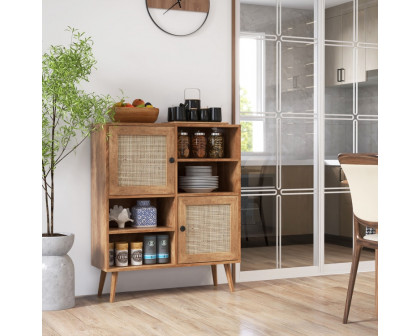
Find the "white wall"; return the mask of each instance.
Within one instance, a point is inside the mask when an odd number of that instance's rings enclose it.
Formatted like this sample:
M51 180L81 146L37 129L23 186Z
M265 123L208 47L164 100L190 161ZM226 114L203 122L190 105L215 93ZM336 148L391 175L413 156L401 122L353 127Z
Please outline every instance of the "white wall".
M192 88L196 87L201 89L202 106L221 106L223 111L223 120L231 123L231 2L227 0L211 0L210 14L204 26L196 33L187 37L174 37L164 33L155 26L149 17L143 0L43 0L43 52L52 44L69 44L69 33L64 31L67 26L76 28L92 37L94 44L94 55L98 62L97 69L92 75L88 84L83 87L87 90L118 97L122 88L129 101L135 98L145 99L160 109L159 122L166 122L168 106L176 105L183 101L185 88ZM100 271L90 265L90 142L86 141L77 151L76 155L68 156L56 172L55 231L75 233L75 243L69 254L74 261L76 274L76 295L96 294ZM209 266L132 272L122 272L119 277L117 291L127 291L211 284L211 272ZM220 278L218 282L225 282L223 267L219 267ZM105 283L104 291L109 292L110 278ZM45 219L42 230L46 231Z

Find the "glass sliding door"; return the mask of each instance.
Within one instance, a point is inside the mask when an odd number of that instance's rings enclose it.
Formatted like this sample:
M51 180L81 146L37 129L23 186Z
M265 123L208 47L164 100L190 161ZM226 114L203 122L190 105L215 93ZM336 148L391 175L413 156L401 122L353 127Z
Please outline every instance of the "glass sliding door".
M378 145L377 28L377 0L325 0L325 8L319 8L318 0L239 0L240 23L239 44L239 111L237 111L242 128L242 211L242 261L240 266L241 276L247 279L255 278L252 274L295 276L309 274L318 274L334 268L324 266L351 262L353 241L353 213L348 185L337 159L338 153L377 152ZM364 250L361 261L374 260L373 251ZM324 31L326 35L319 35L318 31Z
M375 50L374 39L366 35L376 35L377 44L377 33L367 32L371 30L375 24L371 11L377 10L377 1L349 1L338 3L332 0L326 0L325 5L325 144L324 152L325 156L325 166L324 237L325 247L324 252L325 264L351 262L353 241L353 218L351 202L348 186L337 159L339 153L377 152L377 61L376 68L374 63ZM374 252L365 249L362 254L361 260L374 260Z

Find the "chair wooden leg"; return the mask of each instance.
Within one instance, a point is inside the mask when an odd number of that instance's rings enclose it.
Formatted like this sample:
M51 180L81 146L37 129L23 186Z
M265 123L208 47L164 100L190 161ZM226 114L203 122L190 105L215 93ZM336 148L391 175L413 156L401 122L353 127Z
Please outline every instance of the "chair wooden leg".
M376 311L377 316L378 314L378 249L376 249L375 252L375 287Z
M230 264L224 264L225 271L226 275L230 290L232 293L234 290L234 286L232 276Z
M110 295L110 302L113 303L115 298L116 287L117 283L118 276L118 272L112 272L111 284Z
M105 272L101 270L100 278L99 282L98 293L98 297L101 297L103 290L104 285L107 273L108 272Z
M347 324L353 292L355 283L360 256L362 248L363 247L357 244L356 244L354 248L350 275L346 301L344 314L343 321L344 324Z
M217 278L217 265L211 265L211 266L213 281L214 286L217 286L218 285Z

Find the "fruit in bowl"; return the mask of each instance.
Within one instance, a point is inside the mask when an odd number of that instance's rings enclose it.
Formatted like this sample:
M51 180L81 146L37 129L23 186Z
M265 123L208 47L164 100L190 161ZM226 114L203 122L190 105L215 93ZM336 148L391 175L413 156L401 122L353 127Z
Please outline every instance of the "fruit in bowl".
M140 105L144 105L146 103L141 99L135 99L132 104L133 106L138 107L145 107Z

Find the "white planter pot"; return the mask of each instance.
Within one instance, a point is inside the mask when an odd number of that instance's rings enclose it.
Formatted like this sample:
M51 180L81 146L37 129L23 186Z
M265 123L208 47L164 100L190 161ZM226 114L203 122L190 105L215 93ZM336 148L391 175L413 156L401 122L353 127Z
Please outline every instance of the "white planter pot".
M42 310L61 310L74 307L75 303L75 288L74 265L71 259L67 254L73 245L74 239L74 234L70 233L60 233L64 236L46 237L42 237Z

